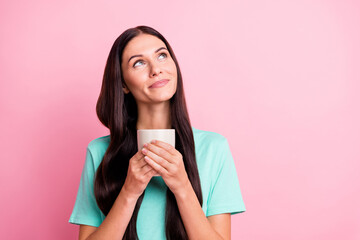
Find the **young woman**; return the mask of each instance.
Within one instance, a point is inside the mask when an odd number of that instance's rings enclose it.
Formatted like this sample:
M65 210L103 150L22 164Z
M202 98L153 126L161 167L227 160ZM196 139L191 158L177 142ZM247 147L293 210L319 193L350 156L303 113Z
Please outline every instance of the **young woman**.
M110 130L110 134L93 140L88 144L86 158L74 208L69 222L80 225L79 239L201 239L230 239L231 214L239 213L245 211L234 163L226 138L217 133L196 129L190 125L184 94L181 72L173 50L165 38L153 28L145 26L139 26L125 31L115 41L109 54L104 73L101 91L96 108L98 118ZM165 142L157 141L146 144L142 149L137 149L136 129L176 129L176 143L175 148Z

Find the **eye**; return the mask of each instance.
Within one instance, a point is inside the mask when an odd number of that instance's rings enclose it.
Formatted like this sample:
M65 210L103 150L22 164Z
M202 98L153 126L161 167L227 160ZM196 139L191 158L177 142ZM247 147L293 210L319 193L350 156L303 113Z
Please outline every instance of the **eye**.
M162 53L158 56L160 56L164 55L166 59L167 55L166 53Z
M139 63L145 63L141 60L136 61L133 65L133 67L136 67L136 64ZM159 56L164 56L164 59L167 58L167 54L166 53L162 53L158 56L161 57Z
M133 67L135 67L137 63L142 62L144 61L141 60L136 61L133 65Z

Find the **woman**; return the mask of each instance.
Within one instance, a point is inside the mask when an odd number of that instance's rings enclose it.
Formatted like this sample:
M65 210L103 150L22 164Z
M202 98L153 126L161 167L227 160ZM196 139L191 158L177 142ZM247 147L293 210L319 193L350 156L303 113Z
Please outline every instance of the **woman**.
M98 138L90 142L87 148L86 159L74 208L69 222L80 225L79 239L226 239L230 239L231 214L244 212L245 208L242 198L234 164L227 140L220 134L196 129L190 125L185 99L180 69L172 48L164 37L154 29L146 26L140 26L127 30L118 37L113 45L106 63L101 91L96 108L99 119L110 131L110 135ZM136 129L170 129L176 132L176 148L159 140L147 144L141 149L137 149Z

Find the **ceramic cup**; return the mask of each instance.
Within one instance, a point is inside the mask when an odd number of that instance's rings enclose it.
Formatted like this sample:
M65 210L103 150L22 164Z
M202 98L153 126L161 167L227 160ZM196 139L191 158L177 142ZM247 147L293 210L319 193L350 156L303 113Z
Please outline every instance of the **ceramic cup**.
M175 147L175 129L140 129L138 130L137 131L137 138L138 150L143 148L144 143L149 143L153 140L159 140L167 143Z
M137 138L138 150L143 148L144 143L149 143L153 140L159 140L167 143L175 147L175 129L139 129L141 130L137 130ZM159 177L161 175L157 174L153 176Z

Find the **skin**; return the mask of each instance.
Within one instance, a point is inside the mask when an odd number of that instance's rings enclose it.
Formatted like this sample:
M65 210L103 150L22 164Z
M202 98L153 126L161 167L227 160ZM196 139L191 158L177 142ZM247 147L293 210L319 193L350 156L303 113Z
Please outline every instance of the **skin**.
M142 194L152 177L157 174L161 176L168 187L174 193L186 231L190 239L230 239L231 225L230 214L220 214L206 217L199 203L186 173L181 153L172 146L162 141L155 141L145 145L130 159L128 173L123 187L111 210L103 222L98 228L85 225L80 225L79 239L121 239L133 212L138 197ZM138 106L138 116L137 129L166 129L171 128L170 113L170 99L176 91L177 83L177 75L176 66L168 51L163 49L155 53L158 48L167 46L161 40L151 35L141 34L130 41L124 49L121 66L125 82L123 89L126 94L132 93ZM165 78L170 80L166 85L160 88L149 88L154 82ZM142 53L143 57L134 57L128 63L129 57Z
M121 66L125 85L123 89L125 93L132 92L138 107L138 118L137 129L154 129L171 128L170 115L170 104L169 99L175 94L177 85L177 71L175 63L167 50L163 49L155 53L156 50L162 47L166 48L166 45L159 39L151 35L143 34L132 39L125 48L123 53ZM171 80L164 86L160 88L149 88L154 82L163 79ZM144 57L138 57L132 58L128 63L129 57L142 53Z

